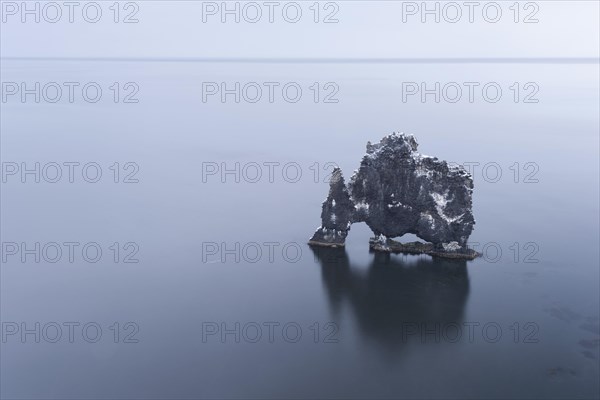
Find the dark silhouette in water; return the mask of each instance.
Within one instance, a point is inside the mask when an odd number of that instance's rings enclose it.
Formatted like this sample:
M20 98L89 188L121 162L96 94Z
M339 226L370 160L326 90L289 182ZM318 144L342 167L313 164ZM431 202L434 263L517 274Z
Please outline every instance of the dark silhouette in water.
M424 257L420 257L414 262L407 263L399 257L380 252L373 252L374 258L367 271L352 268L345 248L310 247L321 266L323 283L333 313L339 315L341 309L347 305L355 315L360 330L366 337L374 339L386 347L397 348L410 341L432 342L453 339L456 335L456 326L461 327L464 337L465 329L462 323L464 310L469 293L469 279L465 260L452 260Z

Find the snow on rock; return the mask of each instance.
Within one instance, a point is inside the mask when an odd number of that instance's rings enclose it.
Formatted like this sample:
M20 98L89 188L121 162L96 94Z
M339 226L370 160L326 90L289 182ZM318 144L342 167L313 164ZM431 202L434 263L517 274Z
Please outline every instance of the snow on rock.
M444 250L449 251L456 251L462 248L461 247L456 241L452 241L454 242L447 243L443 243L442 246Z

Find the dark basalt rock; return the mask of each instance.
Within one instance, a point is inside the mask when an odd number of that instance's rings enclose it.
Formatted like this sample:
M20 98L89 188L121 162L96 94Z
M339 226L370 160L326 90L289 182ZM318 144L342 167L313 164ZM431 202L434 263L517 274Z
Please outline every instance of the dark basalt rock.
M472 212L472 201L473 181L471 175L460 166L450 166L447 162L417 153L417 142L413 135L393 133L376 144L367 143L367 153L363 158L359 168L346 186L339 167L334 170L330 184L329 194L323 205L321 217L322 223L308 243L312 245L342 247L353 222L366 222L376 236L370 240L371 249L377 251L429 254L443 257L472 259L479 254L467 248L467 241L473 229L475 222ZM388 239L410 233L428 242L424 244L413 243L404 244Z
M330 188L328 196L323 204L321 216L322 223L309 242L309 244L336 247L344 246L346 236L353 221L354 213L354 205L351 199L346 186L340 169L336 168L333 172L330 182Z

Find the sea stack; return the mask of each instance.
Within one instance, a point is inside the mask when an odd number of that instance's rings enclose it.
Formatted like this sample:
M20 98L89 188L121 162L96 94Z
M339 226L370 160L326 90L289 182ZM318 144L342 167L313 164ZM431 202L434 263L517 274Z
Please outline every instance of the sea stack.
M420 154L417 150L418 144L414 136L401 133L392 133L376 144L367 143L366 155L346 186L341 169L337 168L333 171L328 197L323 204L321 216L321 225L309 241L309 245L339 247L344 246L345 240L352 223L365 221L376 236L370 240L371 250L378 251L430 254L434 256L469 259L475 258L478 254L466 246L475 223L472 211L473 178L462 166L451 166L446 161ZM413 242L404 244L391 239L407 233L414 234L428 243Z

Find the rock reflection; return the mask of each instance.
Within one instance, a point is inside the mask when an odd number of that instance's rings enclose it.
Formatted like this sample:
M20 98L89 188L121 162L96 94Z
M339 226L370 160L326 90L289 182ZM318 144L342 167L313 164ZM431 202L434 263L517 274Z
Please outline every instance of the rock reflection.
M345 249L339 248L311 247L316 259L321 264L323 284L333 313L337 315L347 307L352 311L363 335L387 347L401 347L405 342L416 341L431 343L436 341L453 340L458 330L463 328L462 323L464 311L469 292L469 280L465 260L455 260L436 259L429 257L413 257L409 260L386 253L375 252L373 260L367 269L351 265Z

